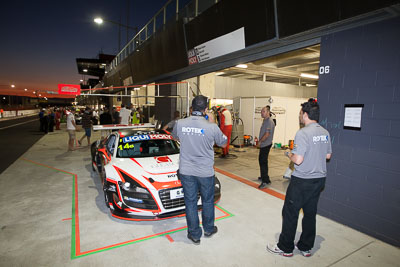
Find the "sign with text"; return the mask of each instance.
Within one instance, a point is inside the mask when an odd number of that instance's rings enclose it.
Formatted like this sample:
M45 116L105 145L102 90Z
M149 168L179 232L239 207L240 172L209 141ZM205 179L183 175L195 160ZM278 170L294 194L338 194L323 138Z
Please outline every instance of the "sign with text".
M361 126L362 110L364 106L363 104L345 104L345 108L344 125L343 129L354 130L361 130Z
M80 85L66 84L58 84L58 94L71 95L80 95L81 91Z
M190 65L202 62L227 54L240 50L245 48L245 40L244 27L219 37L199 45L188 51L188 60Z

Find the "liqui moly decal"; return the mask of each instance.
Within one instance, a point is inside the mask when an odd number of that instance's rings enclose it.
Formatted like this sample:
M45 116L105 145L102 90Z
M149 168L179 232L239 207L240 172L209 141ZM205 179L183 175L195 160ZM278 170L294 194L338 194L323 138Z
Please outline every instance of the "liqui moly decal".
M123 138L123 143L127 143L136 141L149 140L150 140L150 139L149 135L138 135L134 136L128 136Z
M144 135L128 136L123 138L123 143L128 143L138 141L149 140L160 139L164 139L171 140L174 138L170 135L164 134L152 134L148 135Z

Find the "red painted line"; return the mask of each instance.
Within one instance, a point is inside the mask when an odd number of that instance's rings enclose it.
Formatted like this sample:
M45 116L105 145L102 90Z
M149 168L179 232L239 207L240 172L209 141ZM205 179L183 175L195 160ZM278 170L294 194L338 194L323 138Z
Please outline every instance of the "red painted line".
M170 235L165 235L170 242L173 243L174 241Z
M215 170L220 173L233 179L241 182L257 189L258 189L258 188L259 184L253 182L246 179L233 174L223 170L215 167ZM285 199L285 195L269 188L264 188L266 189L259 189L260 190L273 196L283 200Z
M62 221L72 220L72 218L64 218L66 219L62 219Z
M77 257L111 248L117 247L122 245L147 239L165 235L166 237L169 233L173 233L177 231L182 230L187 228L187 226L183 226L181 227L150 235L114 244L86 251L80 252L80 241L79 218L78 192L77 174L68 172L63 170L59 169L43 164L26 159L22 157L23 160L42 166L62 172L70 174L74 176L75 198L75 215L74 213L75 221L75 256ZM216 220L231 216L228 212L224 211L221 207L214 206L224 214L216 218ZM173 240L169 235L168 239L173 242ZM72 220L72 218L66 218L65 220ZM183 215L179 215L176 217L185 216Z

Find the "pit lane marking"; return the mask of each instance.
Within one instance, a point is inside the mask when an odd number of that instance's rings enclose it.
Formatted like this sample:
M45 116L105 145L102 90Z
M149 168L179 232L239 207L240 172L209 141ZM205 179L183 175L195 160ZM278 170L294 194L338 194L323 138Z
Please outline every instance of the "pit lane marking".
M44 167L51 169L67 174L71 175L73 177L72 194L72 205L71 236L71 260L94 254L106 251L124 246L133 244L163 236L166 236L170 234L180 232L186 230L188 226L185 226L146 236L110 245L81 252L80 247L80 240L79 217L78 192L78 181L77 183L78 176L77 174L66 171L40 163L24 158L19 158L27 162ZM228 218L233 217L234 215L220 206L216 205L215 204L215 208L221 211L224 214L214 219L217 221Z

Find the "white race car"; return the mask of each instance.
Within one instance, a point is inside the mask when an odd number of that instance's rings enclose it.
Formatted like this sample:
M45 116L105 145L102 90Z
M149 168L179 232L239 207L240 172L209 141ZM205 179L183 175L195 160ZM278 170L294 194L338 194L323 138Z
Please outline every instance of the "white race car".
M105 139L97 141L91 145L92 163L93 169L99 173L103 187L105 202L110 209L112 216L122 219L133 220L158 220L183 215L185 210L182 186L177 174L179 163L179 142L175 141L169 132L155 129L154 125L148 124L138 124L134 125L95 125L93 130L114 130ZM214 201L218 202L221 196L221 186L219 181L215 176L215 192ZM201 208L201 200L199 195L198 207Z

